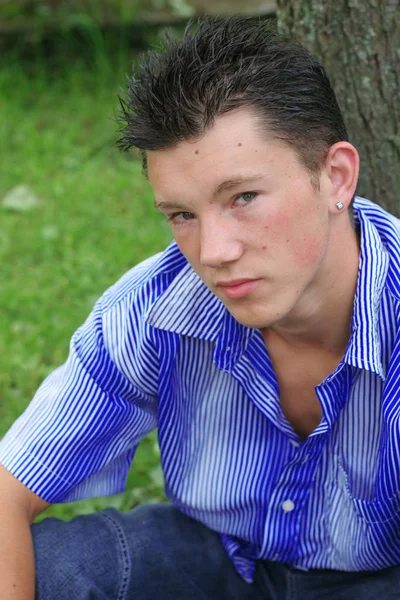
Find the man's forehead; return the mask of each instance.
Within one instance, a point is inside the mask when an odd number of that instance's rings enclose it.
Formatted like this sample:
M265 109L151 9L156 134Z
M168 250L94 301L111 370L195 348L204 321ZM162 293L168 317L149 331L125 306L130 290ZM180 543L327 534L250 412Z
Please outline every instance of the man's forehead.
M268 179L281 171L284 165L289 164L293 150L289 145L273 137L262 133L252 112L243 109L239 111L234 111L217 119L214 125L199 139L180 142L171 148L147 151L147 167L148 177L156 198L156 204L183 199L192 193L196 195L201 188L207 195L207 199L211 202L218 195L247 183L255 184L262 179Z
M269 137L272 141L273 136L265 131L265 124L253 107L246 106L231 110L217 116L209 126L207 126L203 132L197 136L184 139L169 147L146 151L147 162L156 159L169 151L184 149L185 153L193 154L200 156L203 147L209 145L217 145L231 141L235 146L242 147L242 139L247 138L253 140L257 138L259 142L267 141Z

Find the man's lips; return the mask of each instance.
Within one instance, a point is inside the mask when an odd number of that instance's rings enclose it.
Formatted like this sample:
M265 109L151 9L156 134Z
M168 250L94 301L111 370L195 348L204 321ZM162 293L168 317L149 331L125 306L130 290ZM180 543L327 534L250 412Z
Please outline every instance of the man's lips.
M238 280L224 281L219 282L215 285L222 291L224 295L231 299L239 299L244 297L248 295L254 291L261 281L261 279L236 279Z

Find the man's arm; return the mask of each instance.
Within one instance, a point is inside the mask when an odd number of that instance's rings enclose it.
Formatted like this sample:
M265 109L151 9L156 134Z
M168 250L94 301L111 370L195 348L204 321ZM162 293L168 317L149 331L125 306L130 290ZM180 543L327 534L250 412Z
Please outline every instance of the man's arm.
M2 600L34 600L35 578L33 547L30 529L30 524L37 515L47 508L49 504L28 489L4 468L0 464L0 596Z

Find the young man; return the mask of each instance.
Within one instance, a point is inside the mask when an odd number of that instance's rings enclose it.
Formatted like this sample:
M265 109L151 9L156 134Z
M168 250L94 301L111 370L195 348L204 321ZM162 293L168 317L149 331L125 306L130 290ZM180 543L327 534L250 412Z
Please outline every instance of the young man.
M45 381L24 415L17 422L0 445L1 598L33 598L34 574L30 521L49 504L122 491L137 444L144 435L157 426L169 505L140 507L122 515L113 509L65 523L50 518L33 527L38 599L240 599L400 599L400 414L399 405L400 235L398 221L372 202L354 197L358 173L358 154L348 139L339 109L324 70L303 48L287 43L260 23L242 19L222 20L204 19L195 34L188 30L182 42L168 41L160 54L152 53L131 82L123 105L121 147L140 147L157 206L169 220L175 240L166 251L135 267L99 300L87 321L73 338L69 360Z

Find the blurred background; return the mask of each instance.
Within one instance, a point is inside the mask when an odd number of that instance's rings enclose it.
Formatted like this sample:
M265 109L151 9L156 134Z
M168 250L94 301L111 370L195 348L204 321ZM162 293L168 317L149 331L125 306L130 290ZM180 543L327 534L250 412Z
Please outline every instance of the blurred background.
M225 2L170 0L44 1L14 0L0 3L0 393L0 438L25 408L43 379L67 357L70 337L88 315L96 299L128 269L148 256L165 248L171 239L168 225L154 209L151 191L141 172L141 164L138 155L120 153L116 147L117 127L113 119L118 108L116 93L122 89L140 52L157 43L166 27L179 37L188 18L207 12L211 14L241 12L241 1ZM159 462L157 440L155 432L142 443L130 474L126 493L117 496L52 507L49 512L65 518L111 505L123 509L140 502L163 499L163 482ZM275 3L252 0L246 3L246 14L273 14Z
M167 223L154 211L151 191L141 172L141 163L136 153L120 154L115 145L117 137L114 115L118 108L116 93L125 87L125 81L142 50L158 44L165 27L179 37L188 18L206 14L216 15L243 14L256 18L267 16L284 32L300 39L325 62L350 126L352 135L362 155L363 172L359 192L398 213L400 188L399 79L400 40L398 0L387 0L362 6L349 0L337 0L333 6L320 0L115 0L0 0L0 429L0 438L24 409L43 379L67 357L70 337L87 316L97 298L127 270L145 258L165 248L171 238ZM141 502L163 500L163 483L155 432L142 442L123 495L52 507L49 512L65 518L109 506L125 509Z

